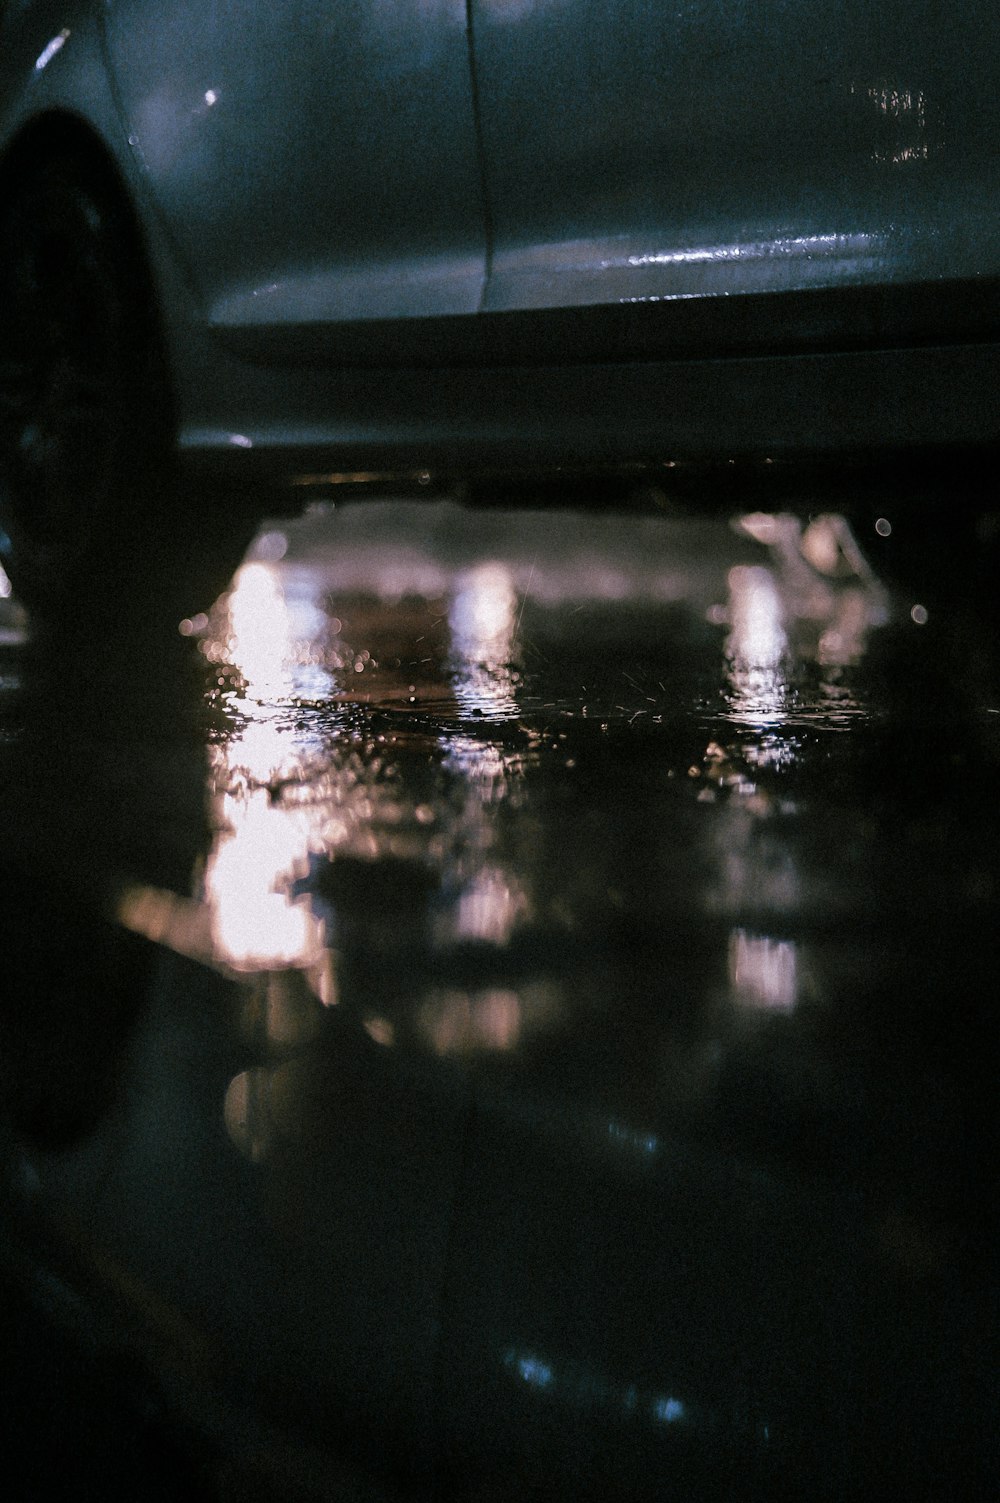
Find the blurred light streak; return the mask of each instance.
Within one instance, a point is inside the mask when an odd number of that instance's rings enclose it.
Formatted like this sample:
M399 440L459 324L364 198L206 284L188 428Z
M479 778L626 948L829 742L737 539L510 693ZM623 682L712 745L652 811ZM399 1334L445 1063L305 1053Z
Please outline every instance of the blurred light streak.
M491 985L470 989L456 986L431 988L424 995L416 1015L418 1032L435 1053L444 1056L464 1056L507 1052L519 1048L527 1038L550 1030L566 1019L562 989L551 980L539 978L517 986ZM391 1042L391 1025L382 1020L390 1035L388 1039L369 1029L378 1042ZM626 1146L636 1152L637 1144L630 1141Z
M495 867L484 866L463 888L458 900L454 918L454 927L457 938L477 939L497 945L506 944L519 920L527 916L529 907L527 895L511 874Z
M391 1020L381 1017L366 1019L363 1025L366 1031L373 1041L384 1047L391 1047L395 1042L395 1028Z
M732 662L749 669L776 670L782 662L789 647L784 625L784 607L774 574L767 567L751 566L735 566L729 573L729 617L732 628L726 650Z
M660 1141L656 1135L639 1131L619 1121L613 1120L607 1124L607 1134L609 1139L616 1147L644 1157L652 1157L659 1151Z
M459 578L449 613L449 624L453 642L459 652L478 660L484 658L506 662L510 653L517 602L510 573L503 565L487 563L471 570Z
M146 885L130 885L121 892L116 903L115 916L124 927L180 954L202 961L211 960L213 951L208 912L203 905L190 899L184 899L170 891Z
M213 753L214 808L220 828L205 868L204 889L211 910L213 942L221 958L238 970L288 965L315 969L320 965L324 943L323 927L304 901L290 898L289 885L307 870L310 853L322 845L323 809L310 804L284 804L274 791L302 775L302 744L289 730L285 709L294 692L296 660L301 656L284 593L272 567L254 561L240 568L228 599L223 639L208 645L210 659L221 657L240 670L246 691L240 707L248 718L241 731Z
M687 1406L680 1400L673 1397L659 1397L653 1401L652 1408L653 1418L662 1423L675 1423L683 1421L687 1416Z
M252 692L259 697L269 690L281 690L288 687L286 665L292 654L291 632L288 611L283 592L273 571L265 563L253 562L242 566L236 575L235 586L229 598L229 658L239 668Z
M279 1054L306 1044L316 1037L322 1026L322 1011L308 977L298 969L258 972L245 986L245 1000L243 1010L243 1031L251 1037L255 1045L266 1047L269 1053Z
M449 608L448 618L451 646L451 664L456 699L465 709L493 714L517 714L513 675L514 645L518 621L517 600L512 577L508 569L498 563L484 563L459 576Z
M212 930L215 946L236 969L317 964L324 942L323 928L304 899L293 900L284 889L304 869L310 846L308 821L292 819L271 804L265 789L246 798L241 808L229 800L230 831L219 836L206 865L205 891L212 910Z
M773 572L767 567L741 565L730 569L728 615L732 630L726 644L732 710L748 724L766 726L782 722L789 683L785 667L788 649L783 601Z
M508 988L490 988L478 992L450 989L433 992L421 1006L418 1016L419 1029L438 1055L459 1055L483 1052L503 1052L513 1049L519 1042L522 1030L522 1005L518 993Z
M848 588L839 593L833 619L820 636L817 646L817 661L824 666L842 667L858 663L866 651L868 633L873 623L872 601L866 591L858 588Z
M794 1011L798 996L798 959L797 948L794 942L753 934L739 927L731 933L729 941L729 978L735 1000L741 1005L755 1010L779 1012Z
M555 1374L551 1364L536 1354L509 1349L504 1354L504 1366L515 1374L518 1379L532 1387L545 1388L552 1386Z

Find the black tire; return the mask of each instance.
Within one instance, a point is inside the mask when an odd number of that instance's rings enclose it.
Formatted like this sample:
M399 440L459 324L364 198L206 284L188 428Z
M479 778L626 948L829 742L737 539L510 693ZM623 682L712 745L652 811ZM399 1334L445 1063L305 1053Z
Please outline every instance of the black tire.
M0 521L3 562L24 605L44 618L95 605L139 558L141 545L156 544L145 528L146 496L161 484L169 462L172 429L165 372L148 276L135 226L111 172L81 155L68 153L22 164L0 188L0 284L6 309L0 328Z

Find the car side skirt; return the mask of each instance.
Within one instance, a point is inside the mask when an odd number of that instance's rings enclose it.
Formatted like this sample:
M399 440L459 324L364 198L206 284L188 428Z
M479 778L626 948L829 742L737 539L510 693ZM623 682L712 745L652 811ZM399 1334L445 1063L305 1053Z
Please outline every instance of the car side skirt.
M544 364L361 366L266 365L237 357L228 338L201 367L212 380L182 383L179 449L187 464L239 484L255 475L288 484L366 471L430 471L455 476L482 470L623 465L694 459L803 457L941 446L991 445L1000 441L1000 342L969 342L894 348L707 358L677 358Z

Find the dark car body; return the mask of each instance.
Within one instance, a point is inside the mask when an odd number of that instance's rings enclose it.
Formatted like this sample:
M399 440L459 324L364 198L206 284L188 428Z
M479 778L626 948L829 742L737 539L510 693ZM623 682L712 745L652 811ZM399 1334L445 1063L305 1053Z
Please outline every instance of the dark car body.
M932 0L871 6L852 0L823 7L705 2L675 9L647 0L489 0L205 5L188 0L8 4L0 54L0 176L66 151L106 162L137 229L164 340L173 432L189 459L244 467L264 463L286 477L390 467L581 463L995 440L1000 258L1000 53L992 5L964 0L943 16Z

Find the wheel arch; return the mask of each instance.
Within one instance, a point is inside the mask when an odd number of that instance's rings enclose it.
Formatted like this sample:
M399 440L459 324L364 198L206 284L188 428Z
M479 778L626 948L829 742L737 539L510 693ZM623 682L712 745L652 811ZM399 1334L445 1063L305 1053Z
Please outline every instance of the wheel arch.
M104 562L94 549L110 554L118 517L113 515L115 499L134 490L144 508L159 505L161 494L172 482L177 429L177 405L148 242L125 173L108 145L88 122L68 111L54 110L33 117L5 144L0 163L0 215L15 226L0 236L0 250L17 245L41 206L42 232L58 247L78 234L89 250L89 267L104 297L122 291L121 316L107 320L130 378L119 387L130 392L127 419L107 449L107 511L101 496L85 494L80 516L94 518L89 532L63 532L64 515L58 510L69 488L53 485L52 524L45 521L46 497L41 481L30 475L24 483L14 432L0 468L0 522L5 566L24 605L55 617L69 602L67 583L72 556L91 549L89 568L97 580ZM134 470L123 467L121 445L130 424L142 443L128 453L139 461ZM101 442L87 447L100 456ZM66 219L59 217L65 193Z
M124 186L110 150L90 123L83 117L63 108L52 108L23 122L12 139L6 143L0 163L0 186L5 186L43 157L59 154L67 154L86 159L116 182L124 193Z
M54 108L26 121L6 145L0 158L0 194L5 194L43 161L62 158L75 162L114 197L137 258L140 262L152 297L152 282L149 270L150 259L138 215L135 211L127 183L111 149L89 121L67 109Z
M176 434L177 424L167 340L153 274L154 254L144 229L127 179L110 146L86 118L68 109L55 107L25 122L4 148L0 163L0 202L44 162L64 160L82 173L113 202L119 231L124 237L123 247L130 263L130 273L142 307L145 338L156 352L164 380L164 388L171 398L168 426L171 436Z

